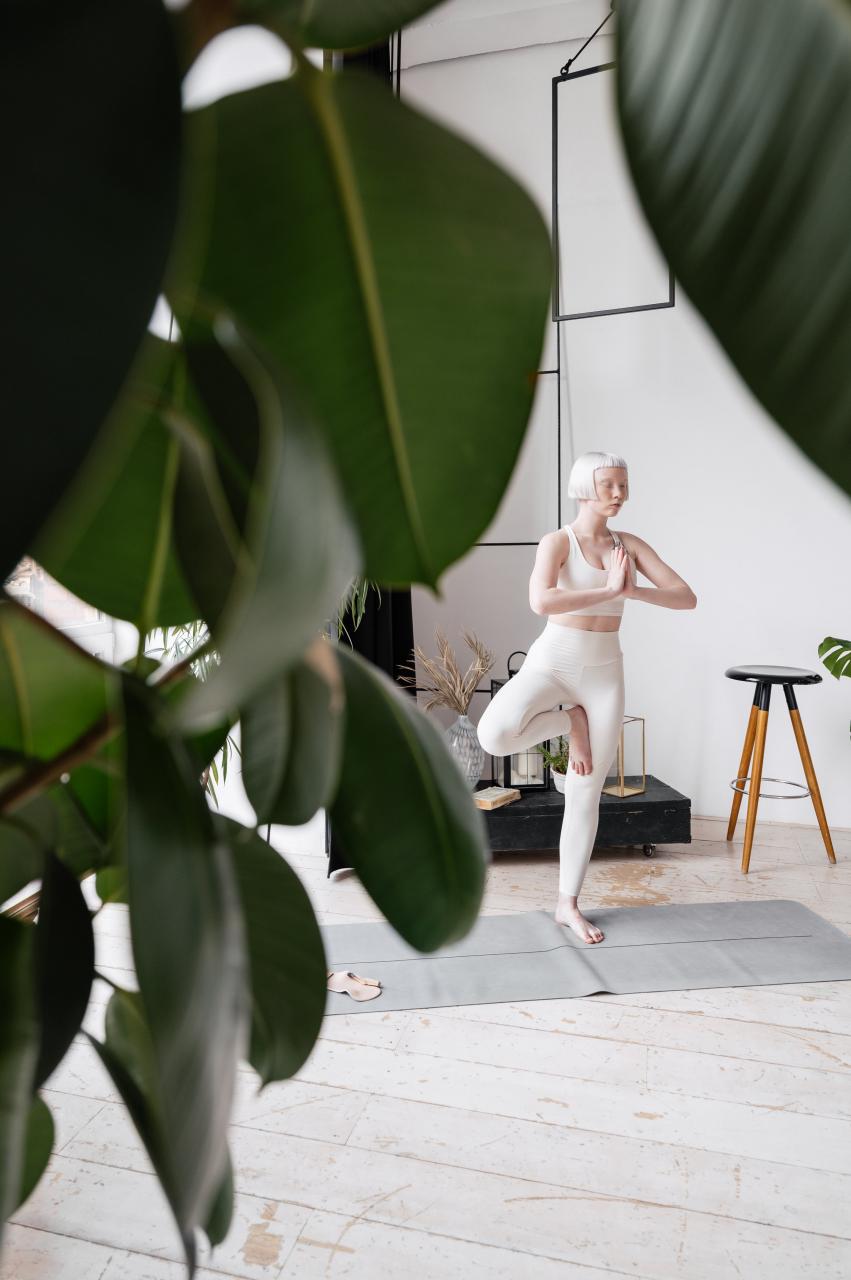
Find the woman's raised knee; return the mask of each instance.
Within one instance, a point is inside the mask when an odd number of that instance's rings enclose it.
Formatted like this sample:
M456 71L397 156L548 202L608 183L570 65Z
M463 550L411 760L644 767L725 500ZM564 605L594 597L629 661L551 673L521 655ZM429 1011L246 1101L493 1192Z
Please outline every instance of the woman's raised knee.
M476 727L479 741L485 751L494 756L508 755L513 749L511 745L511 734L489 714L493 704L492 702L482 715Z

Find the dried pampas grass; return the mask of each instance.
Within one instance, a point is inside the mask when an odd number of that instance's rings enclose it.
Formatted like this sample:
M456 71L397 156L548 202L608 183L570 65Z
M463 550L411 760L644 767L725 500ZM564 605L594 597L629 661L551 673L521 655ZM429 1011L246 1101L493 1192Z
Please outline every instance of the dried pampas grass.
M444 634L438 628L435 634L440 658L429 658L418 645L414 646L415 659L419 660L433 684L419 686L434 695L425 705L426 712L436 706L445 706L462 715L467 713L473 695L481 678L494 666L494 655L470 632L462 631L464 641L475 656L463 676ZM417 686L416 663L401 664L411 669L409 673L398 677L401 683Z

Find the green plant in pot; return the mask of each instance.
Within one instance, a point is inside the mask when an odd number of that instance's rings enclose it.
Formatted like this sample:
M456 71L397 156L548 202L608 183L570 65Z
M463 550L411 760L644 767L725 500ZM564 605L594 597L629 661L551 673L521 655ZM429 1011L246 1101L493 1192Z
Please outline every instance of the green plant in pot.
M558 743L556 751L552 753L546 746L536 746L535 750L543 755L552 772L553 779L556 790L564 792L566 774L569 758L569 740L561 735L556 739L550 739L550 746L554 742Z

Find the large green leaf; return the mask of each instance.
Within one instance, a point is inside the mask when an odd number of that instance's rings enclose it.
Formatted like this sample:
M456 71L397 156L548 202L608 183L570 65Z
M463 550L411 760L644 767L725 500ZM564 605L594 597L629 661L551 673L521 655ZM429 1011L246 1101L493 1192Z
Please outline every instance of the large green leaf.
M44 853L52 850L78 878L109 861L112 826L98 824L106 799L107 782L98 775L95 764L81 765L66 785L56 782L35 794L22 789L27 777L89 733L100 734L115 718L118 695L116 677L112 669L75 645L69 638L17 603L7 597L0 602L0 738L4 751L16 756L22 767L4 790L4 817L0 825L0 902L39 876ZM111 742L107 740L99 750L110 753Z
M92 764L79 767L71 776L67 789L75 791L75 798L88 821L93 822L103 842L104 855L96 865L100 868L96 880L97 893L103 901L126 903L126 867L124 863L124 841L121 826L124 817L123 794L124 741L122 737L116 737L97 753ZM209 729L187 736L184 740L199 780L205 768L213 761L224 745L232 726L230 719L225 717ZM158 693L166 705L177 707L196 683L196 677L187 671L180 680L169 681ZM62 858L81 871L79 858L72 863L67 852L67 840L60 846Z
M18 752L32 761L46 760L58 754L107 715L115 695L116 681L111 669L74 644L69 638L8 597L0 600L0 746Z
M214 635L218 633L223 614L227 626L227 607L239 573L251 577L255 568L252 550L245 545L253 507L251 483L255 478L262 489L265 477L257 473L259 459L268 467L269 453L261 448L267 432L274 429L268 412L263 416L253 387L213 333L214 317L183 316L185 360L198 401L193 432L176 416L174 426L181 436L180 503L176 515L176 533L179 554L199 608Z
M94 973L94 940L90 913L76 876L52 853L47 851L39 901L39 911L35 939L35 975L40 1028L40 1052L34 1075L34 1089L44 1084L63 1058L79 1029L88 1004Z
M247 376L240 367L238 337L221 317L225 332L223 340L216 337L216 314L196 315L182 316L184 359L187 371L187 406L191 416L198 419L205 437L213 448L216 469L232 518L241 535L245 532L251 501L251 484L255 477L261 452L263 433L263 411L258 399L265 388L265 379L258 385L257 377Z
M89 0L85 3L57 4L47 0L18 1L0 6L0 75L6 131L3 154L4 199L0 205L0 231L6 252L3 281L5 298L14 300L14 321L5 327L3 405L6 423L0 504L0 556L3 579L13 569L81 462L118 393L153 310L172 239L176 216L181 118L179 73L168 18L160 0Z
M44 849L40 838L19 815L14 814L0 819L0 905L19 892L29 883L40 878L43 870Z
M180 462L177 482L175 513L175 540L196 604L196 612L214 629L223 612L238 569L242 550L241 539L225 499L213 452L207 441L197 430L185 430L179 437Z
M226 1138L237 1066L248 1032L248 995L245 942L240 900L229 851L215 834L190 751L180 740L153 732L155 694L128 675L124 682L126 756L128 897L132 944L144 1020L150 1034L152 1063L150 1068L168 1142L168 1192L184 1239L205 1222L227 1168Z
M199 779L203 771L220 751L235 723L235 719L224 715L209 728L187 735L184 740L191 753ZM152 687L157 688L158 694L163 700L164 705L177 714L182 703L202 681L188 669L179 679L168 681L161 690L156 682Z
M175 1216L190 1273L194 1274L196 1255L194 1224L189 1224L184 1220L181 1201L174 1185L173 1161L168 1145L168 1135L163 1120L150 1035L145 1023L140 998L136 992L115 990L107 1008L105 1023L105 1043L99 1041L89 1033L85 1033L112 1079L138 1132Z
M109 862L113 853L91 825L68 784L57 783L47 789L41 790L16 806L14 811L0 817L0 904L31 882L42 878L46 855L55 855L70 872L74 882Z
M280 789L283 778L294 749L292 720L294 712L292 701L291 680L296 677L298 665L263 687L255 697L243 706L240 718L240 736L242 751L242 778L246 793L254 809L258 823L271 820L270 814Z
M0 1236L6 1219L19 1202L21 1188L24 1184L28 1121L32 1100L32 1080L38 1054L38 1029L32 968L33 927L0 915L0 1088Z
M232 1223L235 1197L234 1173L231 1159L228 1151L225 1171L211 1206L204 1228L211 1246L215 1247L225 1239Z
M123 763L124 749L120 734L116 734L106 742L87 760L79 765L71 772L67 786L68 793L90 828L106 847L114 840L122 815Z
M353 48L377 43L436 6L441 0L314 0L309 5L302 0L238 0L237 9L245 21L263 23L292 33L306 45L329 49Z
M242 412L237 423L222 396L221 376L209 407L201 398L187 369L185 345L148 336L136 370L92 452L32 548L34 558L71 591L112 616L129 619L146 631L191 621L201 616L213 624L227 598L235 568L257 456L257 430ZM209 360L193 348L203 375L207 380ZM239 377L217 347L218 363Z
M520 186L476 149L398 101L374 78L354 73L325 75L304 64L293 78L225 98L191 115L195 168L213 188L212 209L197 198L198 218L170 292L180 312L196 286L209 306L220 302L306 394L334 455L365 548L364 575L392 586L419 582L436 588L441 572L468 550L495 516L523 443L547 315L552 261L548 233L538 210Z
M175 17L182 41L182 53L187 67L210 40L237 23L262 24L277 32L292 45L331 49L354 49L380 43L422 14L439 4L441 0L310 0L234 0L234 4L204 3L184 6L176 12Z
M126 870L123 866L117 865L103 868L97 872L95 879L95 886L98 896L103 904L112 903L118 903L127 904L126 884L127 884Z
M154 626L177 625L199 616L177 559L171 538L172 507L177 475L177 442L163 419L163 408L174 403L177 348L147 335L143 356L122 398L102 430L95 447L31 548L34 559L73 593L113 617L131 620L149 632Z
M57 812L58 826L58 840L52 848L64 865L70 869L78 880L108 864L117 856L118 825L104 836L96 828L72 788L73 774L67 783L59 782L40 794L48 798ZM16 816L24 816L24 810L16 810Z
M249 1060L265 1084L293 1076L310 1056L320 1029L326 1001L326 962L321 933L311 902L301 881L282 856L254 832L222 816L213 820L233 854L233 862L242 901L250 962L252 1002L252 1022Z
M174 1180L178 1157L172 1147L178 1136L168 1129L161 1095L155 1048L145 1018L141 998L137 992L118 989L112 995L105 1017L105 1043L85 1033L116 1085L162 1185L176 1218L191 1275L194 1274L196 1251L194 1226L182 1220L182 1195ZM223 1174L212 1200L208 1218L201 1223L214 1245L224 1238L232 1215L233 1199L233 1174L229 1154L226 1148Z
M651 226L676 275L755 395L810 459L851 494L851 254L848 249L851 202L851 7L825 0L622 0L618 7L618 99L623 136L635 186Z
M465 935L476 919L482 898L489 848L484 817L472 802L470 789L436 726L385 673L341 643L338 650L346 691L344 750L339 786L329 813L347 859L386 918L411 945L426 953Z
M336 708L333 684L306 659L299 660L292 668L265 688L241 711L242 775L246 793L254 808L258 821L295 826L304 824L329 801L337 782L342 746L342 698ZM323 638L319 643L328 648L328 656L333 662L333 652Z
M28 1199L41 1179L51 1156L55 1139L55 1129L52 1114L41 1096L37 1095L32 1098L27 1116L23 1164L21 1171L21 1180L13 1210L19 1207Z
M335 610L358 569L361 548L323 438L310 420L298 396L246 343L224 318L216 327L217 337L242 376L249 382L260 410L261 439L256 484L250 496L245 528L246 554L217 626L216 645L222 660L205 681L191 688L171 718L185 730L201 730L218 723L229 710L235 720L240 706L272 678L299 658Z

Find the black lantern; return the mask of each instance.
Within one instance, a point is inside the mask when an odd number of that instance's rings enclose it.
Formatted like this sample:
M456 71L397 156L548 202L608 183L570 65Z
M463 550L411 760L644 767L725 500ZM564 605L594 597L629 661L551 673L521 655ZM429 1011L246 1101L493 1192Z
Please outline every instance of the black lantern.
M548 789L550 769L543 755L534 747L502 757L502 786L518 788L521 792L530 791L539 791ZM491 697L516 673L517 669L512 669L511 662L513 657L519 654L526 656L526 651L514 651L509 657L507 663L507 678L502 680L490 679Z

